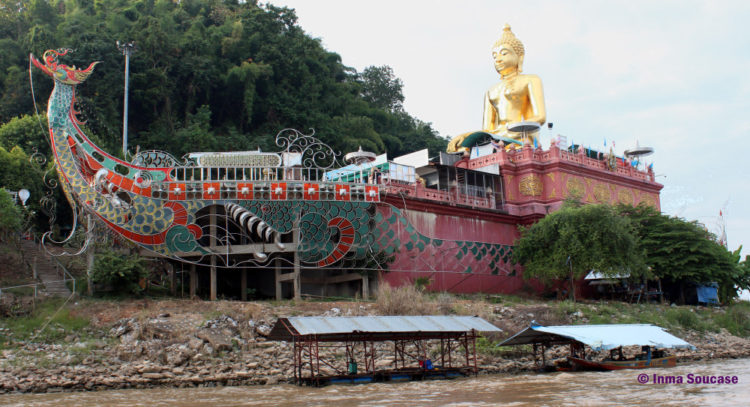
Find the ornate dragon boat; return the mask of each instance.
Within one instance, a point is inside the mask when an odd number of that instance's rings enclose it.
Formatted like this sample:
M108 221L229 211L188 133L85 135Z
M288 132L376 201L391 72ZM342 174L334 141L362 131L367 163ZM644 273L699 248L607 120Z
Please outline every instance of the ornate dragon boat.
M93 73L96 62L81 70L58 62L67 50L48 50L41 61L30 55L31 62L55 81L48 104L49 136L62 188L76 213L88 214L117 235L140 247L142 252L190 265L190 295L210 272L210 298L216 298L217 279L224 279L224 286L240 285L243 298L247 285L247 272L255 270L251 283L269 297L300 296L302 292L317 295L351 295L356 290L366 297L371 279L376 277L394 285L419 283L434 291L502 293L543 290L543 285L524 280L512 259L513 242L519 237L518 225L529 225L557 208L571 195L587 203L615 203L659 205L659 185L651 168L642 171L625 159L570 146L554 140L547 151L527 143L518 149L499 148L493 143L471 146L470 154L442 154L436 159L428 158L427 149L391 159L358 150L343 157L316 137L287 128L276 135L277 152L191 152L179 160L166 152L140 151L128 162L111 155L94 144L82 131L76 109L75 88ZM240 282L231 270L243 270Z
M343 166L334 150L313 136L290 130L280 131L275 140L281 151L275 153L255 152L193 153L179 160L165 152L147 151L138 152L130 162L117 158L95 145L81 129L76 110L76 88L94 72L96 62L81 70L58 62L69 50L47 50L41 61L30 55L31 62L54 80L54 88L48 102L49 135L62 189L75 212L83 211L120 236L148 251L172 259L194 264L227 268L291 270L298 280L300 269L362 271L386 270L396 254L414 259L425 257L433 264L441 264L443 269L472 267L471 256L478 262L492 262L493 274L510 274L511 246L504 244L439 239L420 233L397 207L382 200L386 186L377 179L366 182L375 164ZM293 277L281 277L280 281L291 281ZM347 281L340 275L336 282ZM394 187L399 183L390 177ZM295 292L301 282L296 280Z

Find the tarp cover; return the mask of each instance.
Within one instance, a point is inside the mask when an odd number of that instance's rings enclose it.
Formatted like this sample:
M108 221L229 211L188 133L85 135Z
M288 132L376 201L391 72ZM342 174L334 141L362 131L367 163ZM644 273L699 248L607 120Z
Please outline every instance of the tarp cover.
M323 338L327 335L356 334L360 335L365 334L418 333L445 333L474 331L481 332L501 332L500 329L479 317L467 316L363 316L359 317L293 317L281 319L274 325L268 339L283 340L290 340L293 335L314 335ZM286 325L294 329L295 333L290 332Z
M699 303L718 304L718 291L717 287L710 285L705 286L698 286L696 289L698 300Z
M539 343L560 343L566 340L571 340L583 343L596 351L613 349L622 346L653 346L657 348L685 348L696 349L692 345L668 333L661 327L649 324L605 324L603 325L581 325L549 326L533 325L503 342L499 346L517 345Z

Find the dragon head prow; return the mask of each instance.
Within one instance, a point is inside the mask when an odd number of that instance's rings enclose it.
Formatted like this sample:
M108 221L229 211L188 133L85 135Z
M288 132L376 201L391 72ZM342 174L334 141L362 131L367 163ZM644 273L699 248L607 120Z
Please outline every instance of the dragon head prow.
M33 64L55 80L64 84L75 86L85 81L93 72L94 67L100 62L98 61L91 63L88 68L82 70L62 64L58 64L58 57L66 55L71 49L59 49L57 50L47 50L43 55L43 64L30 53L30 59Z

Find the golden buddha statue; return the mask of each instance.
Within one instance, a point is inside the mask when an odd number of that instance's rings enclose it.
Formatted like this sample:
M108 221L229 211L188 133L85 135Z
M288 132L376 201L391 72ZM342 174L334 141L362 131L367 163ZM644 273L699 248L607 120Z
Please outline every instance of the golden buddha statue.
M523 44L515 36L511 31L510 26L506 24L501 37L493 46L492 52L495 68L501 77L501 81L489 89L485 94L482 131L465 133L452 138L447 148L447 152L468 152L470 147L487 135L516 145L531 144L538 138L538 127L533 122L540 126L546 122L546 113L541 79L535 75L521 74L525 52ZM513 125L523 122L533 125L519 126L527 131L513 131ZM529 132L529 129L535 127L537 128Z

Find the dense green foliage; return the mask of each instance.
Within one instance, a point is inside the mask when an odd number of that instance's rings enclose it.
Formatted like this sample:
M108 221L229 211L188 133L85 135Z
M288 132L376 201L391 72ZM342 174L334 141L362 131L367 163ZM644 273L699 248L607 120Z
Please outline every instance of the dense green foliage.
M24 116L11 118L7 123L0 124L0 146L9 151L15 147L19 147L28 155L38 152L46 157L50 156L51 150L50 145L46 138L42 138L40 134L46 134L47 123L43 116L41 124L34 116L28 115L22 115Z
M650 323L667 329L673 333L681 333L691 330L701 332L719 332L724 329L737 336L744 337L750 336L750 302L738 302L721 309L706 307L699 308L656 304L630 304L618 302L590 303L575 303L568 301L554 303L555 310L554 315L558 321L549 321L548 323L569 324L571 316L580 313L590 324L633 323Z
M530 227L522 229L522 237L517 241L514 251L515 259L525 266L524 276L548 280L569 278L571 273L576 280L595 268L608 275L620 274L627 271L633 276L644 275L645 270L631 223L626 217L620 217L609 205L591 205L581 206L567 201L560 210L548 215Z
M90 130L109 152L119 153L121 142L124 57L115 45L116 41L134 41L137 47L130 60L129 144L133 152L136 148L165 150L179 157L186 152L257 149L276 150L273 137L283 128L295 128L305 132L314 129L318 137L344 153L360 147L379 153L386 151L392 156L429 146L433 154L447 143L428 125L402 111L402 84L387 66L366 68L362 74L341 64L341 58L304 33L293 10L248 1L148 0L58 0L4 1L0 1L0 124L34 112L29 86L27 53L32 52L39 58L45 49L63 47L76 51L60 62L84 67L92 61L101 61L94 74L79 90L79 106ZM19 143L25 150L29 145L44 146L43 133L32 139L25 134L36 131L29 119L21 118L13 125L23 137L0 139L0 145ZM38 102L43 105L53 83L35 69L34 84Z
M105 250L97 254L92 272L92 282L110 286L113 291L121 293L141 293L143 289L140 282L148 276L148 272L144 264L144 260L136 255L127 255L109 250Z
M59 62L84 67L93 61L101 61L88 81L79 87L78 104L88 137L111 153L121 155L122 138L124 58L115 43L134 41L137 48L130 58L129 151L155 149L181 156L186 152L255 150L278 151L273 139L281 129L294 128L307 133L314 129L316 136L344 154L360 147L378 153L388 152L391 157L426 147L434 154L448 143L429 126L402 110L402 83L387 66L366 68L362 74L341 64L341 58L304 33L293 11L268 5L260 6L255 1L85 0L0 0L0 146L13 155L14 146L20 147L27 157L37 151L51 160L45 117L36 118L29 77L29 52L40 58L46 49L63 47L74 50ZM18 189L20 184L32 192L30 202L37 206L42 194L41 173L32 171L14 161L13 170L0 175L0 187ZM44 112L53 82L37 69L33 69L33 88L39 112ZM65 224L71 218L62 194L57 193L58 223ZM0 164L5 168L6 153L0 152ZM36 218L36 225L46 225L46 219Z
M568 202L558 211L549 215L530 227L523 229L515 250L516 259L525 266L524 276L540 278L545 281L568 278L572 267L574 278L580 278L593 269L606 275L629 274L631 280L640 281L641 277L658 278L666 284L679 286L680 300L684 303L687 284L704 284L715 282L719 284L719 299L726 303L737 296L737 288L744 289L750 287L750 259L740 262L740 249L732 253L716 242L715 236L697 223L662 214L652 207L641 205L635 207L624 205L613 207L605 205L580 205Z
M0 242L4 242L15 232L19 231L22 225L22 220L21 211L13 201L10 194L3 189L0 189Z
M17 146L8 151L0 145L0 184L0 188L4 188L8 190L15 191L22 189L27 189L30 193L30 197L26 203L26 211L23 212L24 218L21 222L29 221L38 226L44 227L47 221L45 216L37 216L32 219L27 219L25 215L41 214L41 205L39 200L46 191L44 184L42 171L30 161L29 157L22 149ZM0 126L0 133L1 135L5 126Z
M740 248L734 253L717 243L714 235L709 232L700 224L662 214L651 207L642 205L635 207L620 204L616 210L630 219L636 227L635 230L644 253L646 262L656 277L680 284L683 291L685 283L691 282L703 284L713 282L719 283L720 299L724 302L736 297L736 287L744 289L750 287L750 273L747 269L747 262L740 263Z

